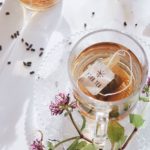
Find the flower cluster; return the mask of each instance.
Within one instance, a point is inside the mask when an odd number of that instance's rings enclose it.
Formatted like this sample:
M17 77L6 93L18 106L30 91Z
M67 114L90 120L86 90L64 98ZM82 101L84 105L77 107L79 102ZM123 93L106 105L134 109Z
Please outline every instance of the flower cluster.
M31 150L44 150L44 145L42 144L42 140L40 140L36 139L36 141L35 139L31 145Z
M71 108L71 109L75 109L77 105L76 102L70 102L70 97L68 93L67 95L63 93L59 93L59 94L55 96L55 102L51 102L50 106L49 107L50 110L52 115L58 115L62 114L64 110Z

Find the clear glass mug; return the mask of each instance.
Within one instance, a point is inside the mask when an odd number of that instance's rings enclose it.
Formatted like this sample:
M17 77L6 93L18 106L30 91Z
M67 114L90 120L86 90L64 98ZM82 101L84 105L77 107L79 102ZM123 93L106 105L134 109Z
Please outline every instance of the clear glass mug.
M99 149L104 147L107 135L107 127L109 119L121 119L128 115L133 109L136 105L137 102L139 98L140 91L146 81L147 76L148 72L148 61L145 53L143 48L142 47L135 39L128 35L119 31L114 30L110 29L102 29L104 30L99 30L89 33L80 39L78 41L73 47L69 57L68 64L69 75L73 88L74 93L73 93L76 100L77 100L79 109L81 113L87 117L91 118L96 121L95 122L95 126L93 139L96 144L99 145ZM120 44L126 47L131 50L131 51L137 58L141 66L141 74L139 74L135 62L132 63L134 79L135 80L133 92L127 97L118 100L108 101L99 100L88 95L83 92L80 88L78 84L78 77L76 77L75 78L73 69L76 64L75 65L75 60L78 58L80 53L84 50L90 46L94 44L100 43L103 42L108 42ZM114 98L118 98L114 94ZM83 60L86 61L88 60Z
M32 10L44 10L54 5L60 1L61 0L20 0L21 3L26 7Z

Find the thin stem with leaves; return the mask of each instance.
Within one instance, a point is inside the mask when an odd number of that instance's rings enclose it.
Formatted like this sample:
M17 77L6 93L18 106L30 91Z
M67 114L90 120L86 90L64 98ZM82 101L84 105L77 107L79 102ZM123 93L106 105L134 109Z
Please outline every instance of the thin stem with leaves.
M68 109L67 110L67 111L72 122L80 137L80 138L85 140L89 142L90 143L94 143L92 141L83 135L78 127L75 122L71 113L70 113Z
M138 130L139 129L135 128L134 129L124 144L120 150L124 150L131 140L135 134Z
M66 142L79 138L81 137L79 136L74 136L76 137L72 137L64 140L58 143L54 146L55 148Z

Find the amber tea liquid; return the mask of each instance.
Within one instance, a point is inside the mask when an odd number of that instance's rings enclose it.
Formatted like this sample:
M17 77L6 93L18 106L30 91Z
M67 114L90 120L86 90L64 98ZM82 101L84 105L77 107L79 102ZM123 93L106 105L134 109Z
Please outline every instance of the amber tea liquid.
M72 67L72 72L73 76L81 91L88 96L101 101L105 101L109 102L118 101L128 97L136 90L141 82L142 76L142 72L140 63L135 55L129 49L122 45L114 43L106 42L104 43L98 43L91 46L82 51L74 61L73 60ZM126 51L130 54L132 61L132 75L131 77L130 62L129 57L125 55L120 57L119 61L116 59L114 59L109 67L111 70L115 75L116 79L112 82L107 85L102 91L104 94L109 93L114 93L123 89L125 89L123 91L117 94L106 96L104 96L100 94L94 95L90 93L87 89L80 81L80 76L87 70L88 66L94 64L94 62L98 60L100 58L102 62L107 65L107 64L111 58L117 51L121 50L121 49ZM94 108L87 108L86 100L81 99L78 95L75 94L75 96L82 104L84 111L87 112L87 110L93 112L90 110ZM123 109L123 111L127 111L129 106L130 108L130 104L124 104ZM113 113L116 115L116 114L120 114L116 111L119 111L120 108L114 107ZM129 82L131 78L132 82L129 83ZM126 90L125 87L129 87ZM114 61L118 61L117 63ZM116 116L111 116L114 117Z
M26 7L33 10L43 10L52 6L56 4L59 0L20 0L21 3Z

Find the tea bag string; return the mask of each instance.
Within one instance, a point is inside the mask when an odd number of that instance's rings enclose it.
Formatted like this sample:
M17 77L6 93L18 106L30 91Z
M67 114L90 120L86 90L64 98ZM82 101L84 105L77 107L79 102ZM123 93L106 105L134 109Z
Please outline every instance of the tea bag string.
M129 57L130 63L129 62L130 66L129 70L130 72L130 77L129 82L127 86L121 90L116 92L105 94L99 93L104 96L108 96L118 94L124 91L129 87L132 82L133 75L132 70L133 70L132 67L132 60L131 56L129 52L125 50L118 50L111 58L107 65L109 67L112 62L118 54L122 56L125 56L125 52Z

